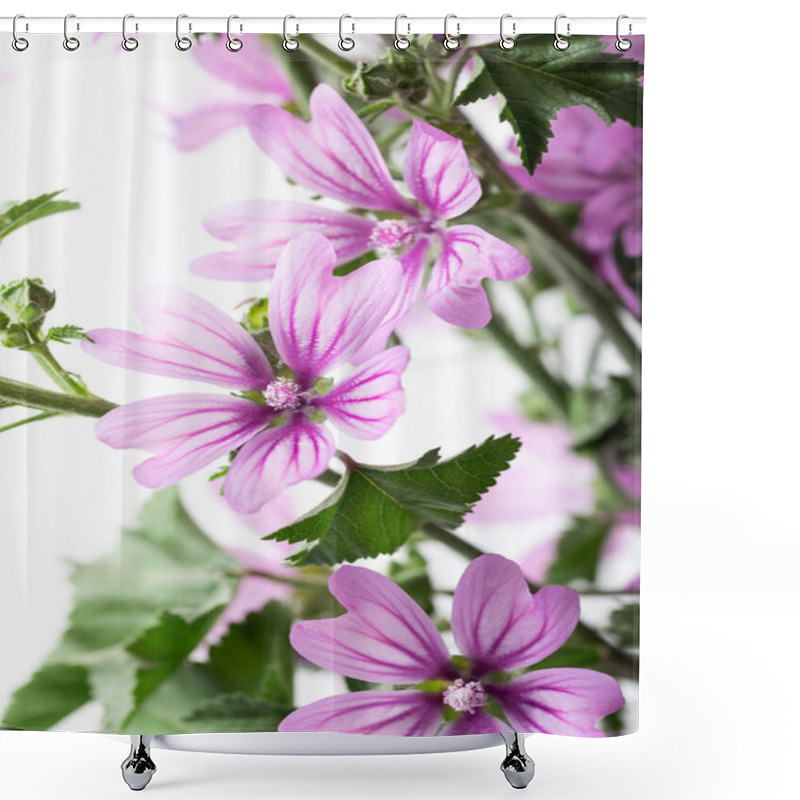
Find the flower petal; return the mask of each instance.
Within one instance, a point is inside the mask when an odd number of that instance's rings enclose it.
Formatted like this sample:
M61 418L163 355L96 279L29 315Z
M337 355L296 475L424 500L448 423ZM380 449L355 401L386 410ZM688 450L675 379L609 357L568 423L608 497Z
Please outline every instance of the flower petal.
M113 365L146 373L205 382L231 389L262 390L272 378L272 371L266 357L253 338L229 317L207 301L189 292L171 286L153 286L144 291L138 300L139 314L149 333L143 335L112 329L97 329L87 332L92 341L82 341L82 348L92 356Z
M604 717L620 709L625 703L619 684L609 675L588 669L556 668L532 671L507 683L491 686L492 693L500 703L506 716L516 731L531 733L535 732L586 737L603 737L604 733L595 726Z
M324 471L335 452L335 445L330 434L324 427L311 422L298 412L287 424L266 430L258 434L243 446L233 461L226 476L224 487L225 496L232 508L239 513L253 513L290 486L304 480L316 477Z
M397 257L403 271L401 286L393 305L376 331L359 350L348 359L354 364L360 364L383 350L391 334L404 317L410 312L419 294L424 278L427 255L430 247L429 237L424 237L413 246L409 252Z
M488 554L475 559L464 572L456 588L452 616L452 630L459 650L472 660L476 675L497 670L512 670L527 667L538 662L558 649L569 638L579 619L579 597L573 590L556 586L543 587L532 597L520 568L515 562L495 554Z
M189 152L203 147L216 140L229 131L243 124L246 112L251 106L245 103L217 103L202 106L184 114L169 114L173 129L171 138L175 147L182 152Z
M416 199L431 211L437 219L449 219L462 215L480 199L482 192L480 182L470 164L462 141L423 121L415 120L404 159L403 172L406 185Z
M212 394L177 394L138 401L120 406L100 418L95 427L97 438L115 449L138 448L157 454L134 468L134 475L141 484L154 489L171 485L202 468L240 446L268 423L273 413L267 408L244 399Z
M279 725L278 731L306 732L321 731L360 734L406 736L434 736L443 720L441 696L436 693L415 690L381 691L370 690L337 695L314 702L301 708L287 716Z
M308 232L294 238L286 247L278 260L269 303L270 328L278 351L285 362L292 368L298 381L308 383L325 374L327 370L349 359L375 332L391 308L401 287L402 271L398 261L389 259L370 262L346 276L333 276L336 255L330 242L322 234Z
M394 424L405 408L405 395L401 383L401 376L409 360L409 352L406 347L397 346L384 351L363 364L343 381L335 386L329 393L316 399L314 404L325 411L333 424L342 432L361 439L377 439L384 435Z
M455 720L442 729L441 735L466 735L499 733L509 731L509 726L496 717L482 709L477 709L474 714L463 713Z
M354 678L382 683L411 684L448 674L450 657L440 634L431 620L411 597L390 579L367 568L346 565L339 568L329 580L330 591L349 612L333 619L303 621L294 625L291 634L292 647L301 655L324 669Z
M360 208L390 210L413 213L415 207L399 194L383 158L366 126L335 91L329 86L321 84L314 89L310 97L311 122L306 123L284 110L270 105L255 106L249 111L247 119L252 135L261 149L274 160L287 176L314 192Z
M279 255L292 238L306 231L316 231L326 236L336 250L336 264L343 264L368 251L374 222L364 217L311 204L263 200L255 200L229 204L215 210L204 222L205 229L217 239L234 243L237 249L204 256L194 261L190 266L192 272L212 278L227 280L261 280L272 277Z
M530 272L530 263L517 249L474 225L457 225L449 228L442 234L442 250L434 265L426 292L426 303L437 316L452 324L465 328L472 329L483 327L491 318L491 309L481 283L482 279L515 280Z

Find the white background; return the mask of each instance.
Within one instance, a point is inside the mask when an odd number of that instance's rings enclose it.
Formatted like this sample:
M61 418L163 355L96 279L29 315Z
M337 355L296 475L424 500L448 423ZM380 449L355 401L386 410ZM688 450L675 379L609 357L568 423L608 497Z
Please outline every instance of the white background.
M3 10L31 15L95 14L173 15L185 11L198 15L446 14L485 16L503 13L614 16L620 13L647 16L645 175L645 329L642 678L641 731L634 736L601 741L538 737L528 740L539 770L529 792L542 800L625 800L768 797L773 800L795 797L800 693L796 676L799 622L797 488L796 365L798 269L796 243L797 131L789 78L795 71L790 42L798 12L785 6L774 18L760 6L720 5L717 14L687 2L638 2L624 8L605 2L570 2L569 8L512 2L500 9L465 0L449 5L430 0L391 7L350 0L346 8L299 0L286 7L240 1L236 8L195 0L192 7L140 0L134 6L84 0L80 8L39 0L33 7ZM389 798L499 798L511 792L499 772L500 750L446 755L335 758L234 757L156 752L159 772L147 791L160 798ZM0 765L4 798L108 798L127 793L117 770L126 746L98 736L1 732Z

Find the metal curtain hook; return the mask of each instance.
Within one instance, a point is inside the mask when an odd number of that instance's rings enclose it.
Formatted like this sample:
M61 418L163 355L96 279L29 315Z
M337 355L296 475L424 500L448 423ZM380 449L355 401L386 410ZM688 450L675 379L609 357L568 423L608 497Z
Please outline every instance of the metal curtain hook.
M617 50L624 52L628 50L632 47L632 43L629 39L621 37L621 20L630 18L626 15L621 15L617 17L616 28L616 36L617 38L616 45ZM628 34L632 34L632 25L628 22Z
M18 20L25 19L24 15L19 14L14 16L12 26L12 46L15 51L22 52L26 50L29 46L29 41L25 38L19 36L17 32ZM27 22L26 24L26 31L27 29Z
M231 30L232 21L240 18L236 15L232 15L228 17L227 24L227 38L226 47L231 52L237 52L243 48L243 41L237 37L232 37ZM240 24L240 33L243 27Z
M294 51L299 47L299 43L297 39L289 35L288 30L288 22L291 20L296 20L296 16L288 15L284 17L283 28L283 48L287 51ZM296 33L299 33L299 24L296 24Z
M76 14L67 14L64 19L64 36L63 47L69 51L74 51L78 49L80 45L80 41L76 37L69 35L68 24L70 19L76 19ZM79 24L76 24L76 30L79 30Z
M176 19L176 38L175 45L178 50L183 51L189 50L192 46L192 42L191 38L182 35L180 29L180 24L182 19L188 19L188 14L179 14ZM189 30L191 33L191 23L189 23Z
M504 50L509 50L514 48L516 44L514 37L516 34L516 23L513 19L511 14L503 14L500 19L500 37L499 46ZM512 18L511 36L505 35L505 21Z
M559 20L568 18L565 14L560 14L555 17L554 28L554 33L555 37L554 44L555 49L562 51L566 50L569 46L569 40L561 36L559 32ZM570 34L570 23L567 21L566 31L568 37Z
M444 40L443 44L446 49L452 51L456 50L460 45L460 40L457 38L460 34L460 22L455 14L447 14L444 20ZM449 32L449 21L452 19L456 19L456 35L452 36Z
M355 41L351 36L345 37L343 33L344 20L352 20L352 16L345 14L339 18L339 36L338 47L344 51L351 51L355 46ZM351 33L355 33L355 24L351 22Z
M128 20L136 18L131 14L127 14L123 17L122 24L122 40L121 45L123 49L130 52L136 50L139 45L138 39L128 36L127 31L127 26ZM138 30L138 24L136 24L134 29Z
M394 47L399 51L407 49L411 43L407 37L411 32L411 28L410 23L407 22L407 36L402 36L399 32L399 23L401 19L408 19L407 15L399 15L395 17L394 33L395 31Z

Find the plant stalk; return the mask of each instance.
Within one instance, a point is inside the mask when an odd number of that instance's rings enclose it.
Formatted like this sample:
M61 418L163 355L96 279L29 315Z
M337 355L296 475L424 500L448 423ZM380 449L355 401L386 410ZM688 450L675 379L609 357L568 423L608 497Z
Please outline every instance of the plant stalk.
M75 394L65 394L44 389L7 378L0 377L0 399L39 410L67 414L73 414L97 418L102 416L115 408L115 404L94 396L83 396Z

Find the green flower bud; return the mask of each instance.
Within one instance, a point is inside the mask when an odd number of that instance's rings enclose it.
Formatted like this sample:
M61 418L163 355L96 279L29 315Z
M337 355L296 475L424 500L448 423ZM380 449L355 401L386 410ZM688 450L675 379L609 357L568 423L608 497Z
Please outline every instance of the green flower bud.
M55 293L47 289L40 279L23 278L0 288L0 310L13 322L35 329L40 327L46 315L54 307L56 298Z
M3 333L0 336L0 342L3 346L11 348L23 348L30 345L30 338L26 326L18 323L14 323L0 327Z

